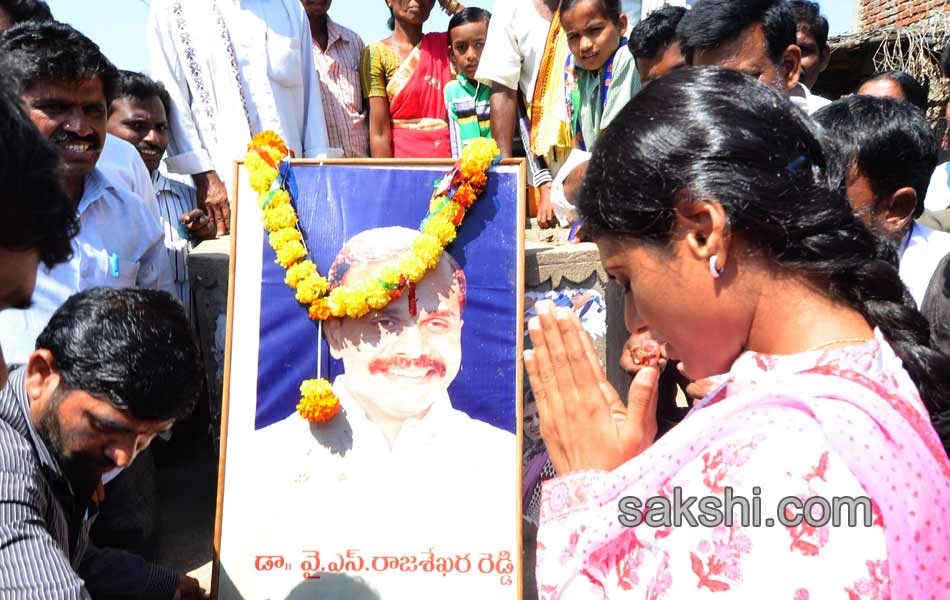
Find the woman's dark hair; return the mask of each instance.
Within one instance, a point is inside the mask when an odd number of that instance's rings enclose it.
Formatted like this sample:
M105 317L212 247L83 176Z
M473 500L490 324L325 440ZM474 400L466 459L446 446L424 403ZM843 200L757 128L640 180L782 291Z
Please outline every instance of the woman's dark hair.
M684 54L691 64L694 50L714 48L735 39L748 28L756 24L761 24L766 39L768 55L774 64L779 64L787 47L797 43L797 30L795 20L784 0L700 0L687 12L678 25L677 34Z
M70 239L78 233L79 225L76 209L61 185L59 154L30 121L15 93L18 86L11 76L11 66L7 64L6 56L0 55L0 181L4 182L0 190L0 249L14 252L36 250L45 265L50 267L68 260L73 255Z
M918 219L924 210L924 202L932 174L938 163L939 144L923 112L908 103L891 98L855 95L834 102L816 111L813 117L817 123L831 132L843 146L846 161L856 167L859 173L867 178L875 198L875 211L887 197L900 188L911 187L916 191L918 202L913 216Z
M64 390L81 391L106 399L119 408L128 409L135 418L148 421L160 421L185 418L194 408L202 387L202 372L197 345L191 325L180 303L167 292L132 288L92 288L72 296L55 312L36 342L36 348L51 351Z
M922 84L915 78L904 71L895 70L874 75L862 81L858 88L869 82L881 80L890 80L897 84L901 89L906 101L915 106L925 113L927 112L929 93L929 86Z
M450 46L451 44L451 31L456 28L467 24L484 22L489 24L491 17L491 13L487 10L476 7L467 7L452 16L449 22L447 30Z
M602 13L614 23L618 23L622 14L622 9L620 0L592 0L598 3ZM566 11L574 7L583 0L561 0L558 13L562 14Z
M54 21L28 21L17 25L0 34L0 53L5 54L19 76L18 90L25 90L35 82L41 80L78 82L100 78L107 103L113 98L118 71L102 53L97 45L73 27Z
M950 357L933 348L927 320L915 309L893 263L893 245L877 238L855 217L837 178L828 174L828 161L816 127L805 113L791 105L784 96L740 72L718 68L679 70L656 81L636 95L604 132L594 152L578 204L587 232L595 238L602 236L665 247L674 235L676 204L694 199L716 199L726 210L729 230L783 270L806 276L834 300L852 306L885 335L918 388L941 439L950 440L950 398Z

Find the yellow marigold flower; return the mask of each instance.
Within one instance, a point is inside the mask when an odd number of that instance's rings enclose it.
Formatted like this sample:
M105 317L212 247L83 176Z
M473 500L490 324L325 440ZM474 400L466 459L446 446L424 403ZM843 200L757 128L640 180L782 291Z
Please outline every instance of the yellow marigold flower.
M402 274L398 266L390 264L385 266L381 271L378 278L384 283L391 286L398 285L400 281L400 277Z
M245 164L248 171L250 184L253 190L258 193L263 193L270 189L272 184L279 174L278 170L267 164L257 153L252 151L247 154L245 158Z
M375 310L380 310L384 308L390 303L391 299L390 292L383 287L379 282L371 282L365 286L364 292L366 299L366 303L371 308Z
M426 265L419 257L414 254L404 258L401 266L401 270L405 275L409 281L414 283L420 281L426 272Z
M340 410L339 400L333 393L331 384L326 379L313 379L302 382L300 388L301 398L296 408L298 414L309 421L319 423L327 421L335 416Z
M326 292L328 285L327 279L315 273L297 283L295 298L302 304L310 304L323 297Z
M317 273L316 272L316 266L311 260L304 260L288 268L285 278L285 284L292 288L296 288L297 283Z
M277 255L276 262L285 268L288 268L302 258L306 256L306 250L301 242L297 241L293 241L283 245L280 249L276 251Z
M308 310L308 312L310 319L322 321L329 319L332 315L328 302L326 300L320 299L311 304Z
M366 300L365 294L359 289L348 289L343 297L346 316L350 318L357 319L366 315L369 311Z
M288 148L282 138L275 131L268 130L259 133L253 136L249 146L263 149L273 156L276 156L276 161L280 160L289 154Z
M288 192L284 190L278 190L271 196L267 207L288 206L290 205L290 197Z
M264 211L263 216L265 229L272 232L277 230L296 227L298 220L295 209L289 205L268 206Z
M455 226L444 217L440 216L432 218L427 222L423 232L436 239L442 247L446 246L455 240L457 232Z
M430 270L436 266L441 258L442 248L437 238L427 233L422 233L417 237L413 243L413 250L420 261L426 266L426 270Z
M499 152L497 145L493 140L485 138L477 138L470 141L462 150L461 159L463 173L468 179L466 172L470 173L480 171L484 171L488 169L492 161Z
M433 196L430 202L429 210L429 214L435 213L442 205L446 201L446 197L443 195L439 195L437 196Z
M459 214L462 210L458 203L454 201L449 201L443 210L440 216L444 217L449 223L454 223Z
M299 231L295 228L285 228L270 233L269 238L269 245L277 251L286 244L296 241L302 241L302 237Z
M345 299L346 291L344 287L337 287L331 291L326 300L332 316L339 318L345 316L346 312L345 307Z

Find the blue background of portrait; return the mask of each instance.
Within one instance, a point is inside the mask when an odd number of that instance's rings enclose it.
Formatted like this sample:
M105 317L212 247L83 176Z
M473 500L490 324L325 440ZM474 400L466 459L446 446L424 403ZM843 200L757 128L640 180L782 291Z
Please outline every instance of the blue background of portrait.
M491 171L486 191L469 212L459 231L457 240L447 248L464 270L468 285L462 332L462 369L448 390L453 406L480 420L514 433L516 426L516 387L518 328L518 243L522 226L518 218L518 173ZM435 181L448 170L443 166L412 169L393 167L297 165L293 168L298 190L296 205L309 250L321 273L326 274L332 261L348 239L367 229L397 225L416 229L427 212ZM299 398L299 382L317 376L317 324L308 318L306 309L295 300L293 290L283 283L285 271L274 262L275 255L265 238L263 246L260 335L256 430L291 415ZM324 377L332 379L343 372L342 362L332 359L324 339L322 356Z

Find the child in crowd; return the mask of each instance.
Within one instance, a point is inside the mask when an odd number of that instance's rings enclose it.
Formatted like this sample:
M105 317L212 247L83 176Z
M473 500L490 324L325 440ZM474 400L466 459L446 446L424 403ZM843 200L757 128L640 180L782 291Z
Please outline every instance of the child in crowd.
M577 220L572 207L586 169L587 151L591 150L600 134L639 90L641 83L633 56L625 48L627 42L624 36L628 24L626 15L622 11L620 0L561 0L559 14L570 52L564 71L564 86L568 117L574 136L575 149L562 166L552 185L552 203L560 225L566 225Z
M452 16L448 28L448 38L450 57L458 77L445 86L444 94L449 123L453 156L457 158L461 155L461 149L469 140L480 137L491 138L491 133L489 117L491 88L478 83L475 78L486 39L491 15L488 11L475 7L468 7Z

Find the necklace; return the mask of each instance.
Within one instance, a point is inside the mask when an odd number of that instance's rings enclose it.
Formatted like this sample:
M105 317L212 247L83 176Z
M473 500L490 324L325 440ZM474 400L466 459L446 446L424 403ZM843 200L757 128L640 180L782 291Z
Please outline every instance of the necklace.
M829 341L815 346L808 349L804 352L810 352L814 351L831 346L842 344L863 343L870 340L866 338L843 338Z

